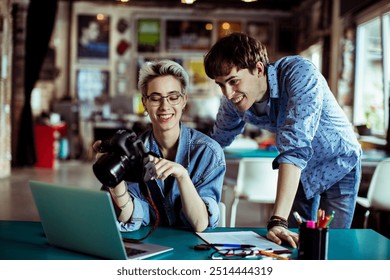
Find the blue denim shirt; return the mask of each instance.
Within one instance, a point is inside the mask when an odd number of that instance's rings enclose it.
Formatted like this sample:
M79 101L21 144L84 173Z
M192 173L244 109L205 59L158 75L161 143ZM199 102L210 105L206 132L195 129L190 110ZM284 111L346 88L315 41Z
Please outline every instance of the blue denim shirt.
M205 203L207 207L209 215L209 227L213 228L217 226L219 219L219 210L218 203L220 202L224 177L226 170L226 165L223 150L217 142L204 134L194 129L187 127L181 122L180 138L175 161L187 169L189 175L199 195ZM128 182L128 188L134 203L134 211L128 223L119 222L120 231L133 231L139 229L141 225L148 225L154 220L155 214L149 203L141 193L138 183L134 183ZM179 189L176 180L172 180L174 186L167 186L163 185L170 180L156 180L149 183L157 184L164 198L164 205L170 226L181 226L190 227L189 223L182 212L182 208ZM147 150L153 152L162 157L162 156L154 137L152 131L148 131L140 136ZM164 188L171 188L165 196L164 194Z
M336 100L329 88L326 80L311 62L299 56L288 56L268 65L267 76L270 96L267 106L267 115L258 116L253 106L245 112L239 112L234 105L223 96L215 125L211 136L224 147L230 145L236 136L243 132L246 123L250 123L258 127L275 133L277 149L280 153L274 160L273 165L276 170L281 162L293 164L302 170L301 181L307 198L309 199L326 190L345 176L360 162L361 148L350 122ZM349 187L353 187L352 183Z

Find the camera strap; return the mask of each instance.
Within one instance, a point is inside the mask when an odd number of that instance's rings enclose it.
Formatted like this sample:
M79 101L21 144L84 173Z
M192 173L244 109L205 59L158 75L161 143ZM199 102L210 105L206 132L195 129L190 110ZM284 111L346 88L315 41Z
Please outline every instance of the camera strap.
M159 213L159 219L160 217L159 225L167 226L169 223L165 208L164 203L165 198L159 186L156 181L151 181L147 183L147 187L150 192L151 198L153 201Z
M155 230L158 226L160 222L160 214L158 209L156 205L153 200L152 196L147 184L146 183L141 181L139 184L140 184L141 190L142 192L145 196L155 212L156 217L154 223L147 234L143 237L139 239L127 238L121 238L126 242L135 243L139 243L150 236ZM146 191L146 196L145 194Z

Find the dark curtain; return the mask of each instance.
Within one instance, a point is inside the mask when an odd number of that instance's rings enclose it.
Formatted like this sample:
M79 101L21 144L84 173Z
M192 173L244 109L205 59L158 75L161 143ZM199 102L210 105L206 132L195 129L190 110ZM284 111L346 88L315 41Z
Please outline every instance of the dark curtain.
M25 54L24 92L25 98L24 104L20 120L20 125L17 149L17 159L16 164L20 166L33 166L36 162L36 156L34 134L34 121L32 117L31 98L31 94L35 84L39 77L40 71L48 49L51 36L55 21L57 10L57 0L30 0L27 14L26 27Z

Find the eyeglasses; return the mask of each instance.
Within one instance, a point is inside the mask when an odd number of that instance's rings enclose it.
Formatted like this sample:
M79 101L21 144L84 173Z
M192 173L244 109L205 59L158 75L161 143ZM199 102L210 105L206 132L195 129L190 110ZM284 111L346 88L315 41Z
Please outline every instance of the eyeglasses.
M217 250L212 253L211 252L210 258L213 259L230 259L234 260L235 259L239 259L251 257L255 257L257 256L256 251L254 251L250 249L220 249L222 250Z
M158 106L161 104L162 100L166 98L169 104L172 105L177 105L181 102L181 98L183 95L182 93L178 93L170 94L166 96L163 96L159 94L154 93L150 95L142 95L149 100L151 106Z

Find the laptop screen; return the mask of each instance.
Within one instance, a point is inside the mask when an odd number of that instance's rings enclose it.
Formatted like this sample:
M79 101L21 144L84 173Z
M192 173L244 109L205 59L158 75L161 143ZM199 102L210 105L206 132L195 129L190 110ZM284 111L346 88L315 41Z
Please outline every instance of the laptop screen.
M49 243L51 245L106 259L130 259L128 258L141 259L146 258L156 254L172 250L173 248L152 244L145 243L137 244L127 244L125 248L115 215L111 199L107 192L96 190L66 186L50 183L35 181L30 181L30 186L40 217L43 228ZM128 257L126 251L131 251L133 254L136 248L139 254ZM133 250L128 250L130 246Z

